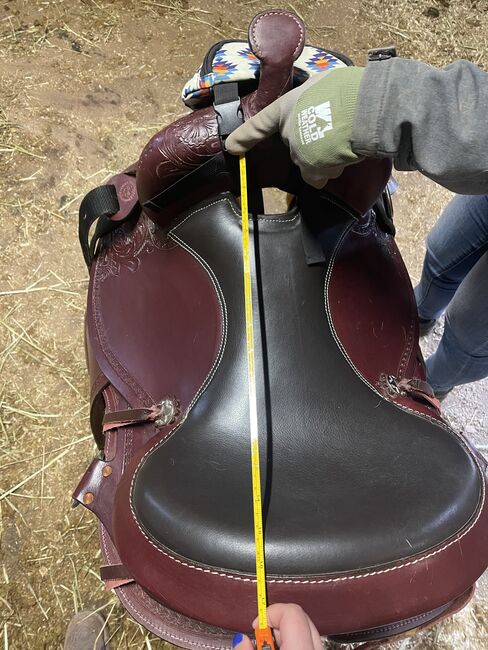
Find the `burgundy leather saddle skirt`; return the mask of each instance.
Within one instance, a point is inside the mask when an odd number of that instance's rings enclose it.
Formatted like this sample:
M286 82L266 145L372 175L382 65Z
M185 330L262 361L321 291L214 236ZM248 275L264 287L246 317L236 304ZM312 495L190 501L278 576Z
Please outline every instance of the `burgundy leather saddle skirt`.
M418 340L417 318L411 283L394 240L385 188L391 166L385 161L367 161L350 168L321 192L304 185L277 136L255 149L248 159L254 187L276 186L295 195L286 214L254 214L251 226L262 484L269 602L301 603L322 633L345 643L364 640L369 648L383 639L430 623L463 607L488 562L485 462L443 419L436 400L426 382ZM91 423L102 454L92 462L73 496L99 517L104 579L136 620L161 637L185 648L229 648L234 631L248 631L256 610L240 211L232 161L215 157L221 146L225 110L211 106L199 109L158 133L147 145L137 165L116 177L95 196L99 221L97 243L83 249L91 265L86 324L87 357L92 389ZM259 85L239 101L245 119L288 89L294 62L304 44L304 27L293 13L274 11L258 15L250 26L250 45L261 62ZM82 209L80 234L92 218L87 203Z

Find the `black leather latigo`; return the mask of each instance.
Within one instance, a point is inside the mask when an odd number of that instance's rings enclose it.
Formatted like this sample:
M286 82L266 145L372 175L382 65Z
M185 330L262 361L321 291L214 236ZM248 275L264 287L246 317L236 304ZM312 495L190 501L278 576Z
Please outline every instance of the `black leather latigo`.
M273 184L294 194L289 211L279 215L253 214L251 228L262 487L264 503L268 593L270 602L298 602L308 612L322 634L344 643L362 642L371 648L391 637L425 627L465 606L488 560L485 460L445 422L427 384L418 341L418 322L411 284L393 237L390 204L384 190L391 168L389 161L363 161L317 192L304 184L277 135L257 149L248 160L253 189ZM91 463L73 496L98 516L103 560L102 577L134 618L157 635L184 648L229 648L234 630L250 631L256 611L240 212L234 170L224 157L210 159L221 151L214 108L206 107L165 128L148 143L138 164L113 180L121 212L103 217L121 222L116 230L105 229L92 253L86 323L87 357L91 383L91 425L102 454ZM250 25L250 42L262 65L259 88L242 99L245 118L289 89L293 63L304 45L304 26L295 15L279 10L260 13ZM141 206L170 188L171 192L142 210Z

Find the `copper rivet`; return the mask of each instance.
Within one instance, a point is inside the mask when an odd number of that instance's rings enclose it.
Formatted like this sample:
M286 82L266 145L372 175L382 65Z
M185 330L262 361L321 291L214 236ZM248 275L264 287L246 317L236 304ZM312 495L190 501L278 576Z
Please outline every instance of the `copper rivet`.
M112 473L112 467L108 465L103 468L102 473L104 477L109 477Z
M84 505L89 505L94 502L94 497L93 493L89 492L86 492L83 498Z

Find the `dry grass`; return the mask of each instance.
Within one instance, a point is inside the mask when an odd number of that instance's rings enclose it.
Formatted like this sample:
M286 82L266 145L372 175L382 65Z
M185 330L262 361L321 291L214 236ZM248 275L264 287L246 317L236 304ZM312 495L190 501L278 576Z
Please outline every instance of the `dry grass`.
M229 0L223 2L68 0L0 0L0 244L2 252L0 271L0 627L4 648L60 648L69 616L86 607L98 608L108 619L114 648L171 648L145 632L122 611L113 596L104 592L97 573L100 559L94 518L82 508L70 510L70 493L95 452L88 427L88 390L83 349L83 322L87 277L76 238L76 214L80 198L90 189L136 158L149 135L181 112L179 89L195 68L209 45L223 37L244 38L246 23L255 12L275 4L255 1L240 3ZM429 2L363 0L360 12L347 10L336 0L311 4L301 1L281 4L301 14L309 26L310 40L348 53L362 61L366 48L393 39L401 46L401 52L440 64L462 55L486 65L486 23L469 25L467 18L486 19L486 2L451 1L449 8L432 0L442 13L437 20L422 15ZM480 602L421 638L395 645L399 648L478 649L488 644L485 604ZM418 215L412 242L421 240L425 231Z
M444 66L457 59L467 59L487 69L488 63L488 0L411 0L407 3L403 0L362 0L363 15L374 20L379 34L397 45L401 56L416 58L438 66Z

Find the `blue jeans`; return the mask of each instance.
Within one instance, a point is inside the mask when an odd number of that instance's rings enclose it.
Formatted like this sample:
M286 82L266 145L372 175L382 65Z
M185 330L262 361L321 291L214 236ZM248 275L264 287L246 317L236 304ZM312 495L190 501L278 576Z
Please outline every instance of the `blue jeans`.
M443 336L435 353L426 360L427 379L436 392L448 391L455 386L478 380L488 376L488 195L466 196L458 195L450 202L428 236L426 243L427 249L420 282L414 290L420 319L437 319L445 310L445 326Z

